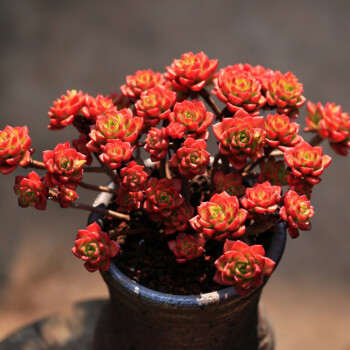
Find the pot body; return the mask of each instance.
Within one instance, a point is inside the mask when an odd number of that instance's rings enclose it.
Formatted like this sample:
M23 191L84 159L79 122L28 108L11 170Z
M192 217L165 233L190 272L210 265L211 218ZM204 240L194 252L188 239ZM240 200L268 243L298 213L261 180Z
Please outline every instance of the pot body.
M95 349L140 350L198 350L220 349L231 350L264 350L273 349L273 336L271 328L265 318L259 314L258 305L262 287L256 289L244 297L239 296L233 287L229 287L216 292L190 296L173 295L154 291L144 287L133 281L123 274L112 262L109 272L103 272L102 276L108 287L110 295L110 302L102 314L97 326L95 336ZM286 233L283 225L277 225L272 232L272 238L266 255L278 263L280 259L285 245ZM107 205L111 196L107 194L101 194L93 205ZM89 219L89 223L100 220L99 215L92 214Z

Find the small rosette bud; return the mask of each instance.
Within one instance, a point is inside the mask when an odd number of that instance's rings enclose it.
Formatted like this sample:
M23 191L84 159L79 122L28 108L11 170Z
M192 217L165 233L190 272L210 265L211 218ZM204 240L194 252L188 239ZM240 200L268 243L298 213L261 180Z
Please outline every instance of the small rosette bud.
M299 196L295 191L289 190L284 197L284 205L280 211L280 217L284 220L288 222L288 230L291 238L295 238L299 236L299 229L303 231L309 231L311 228L311 224L308 220L314 215L314 210L309 201L306 195Z
M116 169L121 167L123 162L129 161L131 159L135 146L131 146L130 142L125 142L118 140L110 140L102 147L103 153L100 154L99 158L101 162L107 165L112 169Z
M302 95L303 91L303 85L299 83L297 78L290 72L283 74L278 71L273 73L270 79L266 80L263 84L266 91L266 96L267 104L272 107L276 106L277 112L282 114L286 114L292 117L298 117L298 109L304 104L306 100L304 96Z
M168 150L169 142L166 130L165 128L158 129L153 127L149 131L147 135L147 137L145 141L145 145L144 149L152 155L150 157L153 162L161 161L160 160L166 157Z
M101 228L97 223L93 223L84 230L79 230L75 244L75 245L72 249L72 253L77 257L83 260L85 268L90 272L93 272L99 269L101 271L108 271L110 267L110 259L116 256L120 250L120 246L115 241L110 239L107 233L103 232Z
M281 186L273 186L266 180L263 184L256 184L251 188L247 188L245 196L240 199L242 206L246 209L251 213L256 214L272 213L276 211L279 203L281 199Z
M193 91L199 91L207 84L211 82L218 65L218 60L209 60L207 56L202 52L195 54L190 52L182 54L181 59L175 59L170 67L166 67L167 72L165 75L166 79L171 80L175 90L184 90L189 89Z
M211 198L209 202L204 202L199 206L197 207L198 215L190 220L191 225L197 232L202 233L209 238L213 238L219 241L221 241L228 237L236 238L244 234L245 230L245 226L243 224L247 218L248 212L244 209L239 209L239 202L236 196L231 196L224 192L220 194L214 194Z
M164 227L164 233L167 235L173 234L177 231L184 231L186 230L188 225L188 221L193 217L194 212L194 208L185 204L182 205L174 209L168 217L163 219Z
M144 124L150 126L156 126L159 122L161 120L168 118L171 110L169 109L175 104L176 98L176 93L172 91L167 90L161 86L157 86L141 93L140 99L135 103L136 112L138 116L144 118Z
M253 115L257 116L259 112L259 108L263 106L266 101L265 97L261 94L261 83L249 71L242 69L237 65L233 66L230 66L220 70L216 79L215 80L215 88L213 92L222 102L226 103L228 109L234 113L240 108L242 108Z
M206 150L207 146L205 141L201 139L199 140L195 140L192 138L187 138L180 149L173 155L170 161L170 166L177 169L179 173L189 179L193 179L195 176L204 174L209 163L210 159L210 154Z
M172 122L166 127L166 131L167 135L168 136L173 139L182 139L185 137L186 127L182 124L176 122Z
M91 120L95 123L97 115L104 115L114 109L115 107L112 99L98 94L96 98L93 97L89 95L86 96L85 100L84 105L81 109L81 114L86 118Z
M58 199L61 207L64 208L68 208L70 205L72 203L77 199L79 198L77 194L74 190L69 188L65 186L60 186L59 188Z
M215 187L215 192L219 193L223 192L227 192L230 196L235 196L239 197L243 195L244 195L246 188L242 185L243 177L240 173L230 173L225 175L224 173L220 172L216 172L213 179Z
M143 207L150 214L151 218L155 221L159 221L170 216L173 210L177 208L183 204L184 200L179 193L181 189L181 181L178 179L163 179L151 178L148 183L148 187L146 191L146 200Z
M261 171L258 177L258 181L261 183L267 180L273 185L279 186L283 186L288 184L287 179L288 171L285 166L284 160L276 161L273 157L269 157L266 163L262 161L258 163Z
M15 170L17 166L25 166L29 164L30 158L30 154L34 152L30 148L31 140L28 134L28 129L26 126L22 127L17 126L17 127L6 126L2 132L0 129L0 173L5 175Z
M164 84L164 77L161 73L155 72L151 70L139 70L135 72L135 75L131 75L126 77L126 84L121 86L120 89L123 95L127 96L130 98L136 99L140 97L141 92L148 90L156 86Z
M141 205L141 201L143 201L144 197L144 195L142 191L136 191L130 192L132 191L125 190L122 188L118 188L117 193L116 203L118 204L118 210L124 212L129 212L132 210L136 209L140 209Z
M182 232L177 235L176 240L169 241L168 244L169 249L173 252L175 256L178 263L184 263L191 260L197 258L202 255L204 251L205 239L198 236L189 235Z
M329 166L331 162L331 158L327 155L323 155L322 147L313 147L305 141L303 141L294 147L286 150L284 153L284 157L286 162L291 169L293 176L299 178L303 177L306 181L313 185L318 183L322 180L318 177L323 173L323 170Z
M50 107L48 114L50 118L50 125L47 127L52 130L56 130L61 129L68 125L72 124L75 118L79 113L84 104L86 96L84 95L82 91L72 90L67 90L67 94L62 96L53 103L53 107Z
M182 124L185 128L185 134L190 137L197 139L208 139L209 133L207 129L213 120L214 114L206 111L205 105L201 101L195 100L187 100L180 103L176 103L172 112L169 117L170 122Z
M96 122L89 135L92 140L86 145L91 152L100 152L102 146L106 144L108 140L118 139L124 142L129 142L133 144L136 142L143 125L143 118L137 117L133 117L132 111L129 109L123 109L119 111L115 109L109 112L105 115L101 115L97 117Z
M45 183L52 188L63 184L71 189L75 189L83 176L83 167L86 162L86 156L78 152L73 148L71 148L69 142L63 144L59 143L53 151L49 150L43 152L43 160L48 171L45 177Z
M80 134L79 139L76 139L72 140L72 146L80 153L86 156L86 165L90 165L91 164L93 159L92 158L91 153L87 147L88 146L86 146L89 141L89 137L88 136L84 134Z
M26 176L16 176L14 189L15 193L19 196L18 200L19 206L24 207L32 206L39 210L43 210L46 209L47 202L48 190L47 186L44 184L43 179L38 176L38 174L33 171Z
M134 192L141 191L145 190L148 179L148 174L144 171L145 167L137 164L135 161L131 161L126 167L122 168L120 172L120 176L122 180L120 185L126 190Z
M213 130L216 137L220 142L219 147L220 153L228 157L228 159L234 168L239 169L243 168L246 162L248 156L255 160L262 157L264 153L263 149L265 138L265 125L263 117L252 117L241 109L236 114L234 118L226 118L213 126Z
M232 241L226 240L224 247L224 254L215 261L215 264L217 271L214 277L214 281L223 285L230 285L235 286L236 292L242 296L247 295L252 289L262 285L264 276L269 276L272 272L275 266L275 262L265 256L264 248L260 245L255 245L249 246L245 243L241 241Z
M300 126L296 123L291 123L289 117L283 114L277 114L273 115L268 113L265 124L266 137L266 141L270 147L277 147L282 150L285 150L286 147L291 147L295 145L301 141L301 137L298 135Z

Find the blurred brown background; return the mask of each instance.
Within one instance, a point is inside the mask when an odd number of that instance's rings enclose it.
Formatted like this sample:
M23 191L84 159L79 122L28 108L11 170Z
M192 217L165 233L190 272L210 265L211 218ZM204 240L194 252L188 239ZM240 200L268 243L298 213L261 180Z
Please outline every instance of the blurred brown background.
M349 66L350 46L349 1L252 1L238 2L226 0L206 1L179 0L175 1L84 1L64 0L20 1L0 1L1 49L0 54L0 130L7 125L28 125L36 153L34 157L39 158L43 150L53 148L58 141L71 140L76 134L72 127L60 132L51 132L45 128L48 123L47 111L53 100L69 89L80 89L93 95L99 93L106 94L124 83L125 76L139 69L150 69L161 71L183 52L203 50L210 58L218 58L220 67L239 62L258 64L284 72L291 70L304 84L305 96L315 102L335 102L350 112ZM343 350L350 349L350 242L349 181L350 167L349 159L335 155L326 145L326 152L333 156L333 163L323 176L313 195L312 202L317 212L312 221L313 231L303 232L297 240L288 240L283 260L264 292L263 301L274 325L279 349L322 349ZM70 210L60 210L52 203L45 212L19 208L13 191L14 175L26 174L19 168L14 174L0 177L0 212L1 217L0 248L0 339L25 324L56 311L76 301L96 297L107 297L107 291L98 273L90 275L70 252L77 230L85 226L87 217L85 212ZM95 193L84 195L80 190L82 201L91 201ZM100 184L107 180L100 176Z

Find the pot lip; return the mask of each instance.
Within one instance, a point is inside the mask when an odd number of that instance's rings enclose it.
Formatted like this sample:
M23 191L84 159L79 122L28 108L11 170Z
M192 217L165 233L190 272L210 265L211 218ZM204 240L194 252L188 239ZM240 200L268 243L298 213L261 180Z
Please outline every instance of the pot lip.
M264 283L258 288L253 289L249 294L243 297L238 294L233 286L229 286L218 291L196 295L181 295L159 292L148 288L132 280L117 268L113 261L111 261L110 270L106 272L101 272L104 279L112 282L114 286L117 286L129 294L133 295L146 300L151 303L173 305L180 306L196 307L211 304L216 304L225 300L246 298L250 295L260 291L267 281L269 277L264 277ZM278 223L273 229L273 239L265 255L276 263L276 268L282 256L286 241L286 231L284 223ZM106 208L113 195L112 193L100 192L94 201L93 206ZM90 213L88 220L88 224L95 222L102 224L103 215L95 213ZM115 185L111 182L107 187L114 189Z

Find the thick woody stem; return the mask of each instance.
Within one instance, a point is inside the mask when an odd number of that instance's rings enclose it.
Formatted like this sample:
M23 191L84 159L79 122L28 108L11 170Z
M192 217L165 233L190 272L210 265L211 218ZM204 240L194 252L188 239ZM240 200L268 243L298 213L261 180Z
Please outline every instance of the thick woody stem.
M207 91L207 90L203 88L199 93L200 95L205 101L212 110L216 116L217 119L221 119L220 118L221 113L219 109L210 95Z
M80 203L76 203L74 202L70 204L71 209L72 208L79 209L97 213L105 216L109 216L118 219L123 220L130 221L130 216L126 214L124 214L110 210L101 208L99 207L93 207L93 206Z
M35 159L30 159L30 161L28 165L24 167L29 167L31 168L45 170L46 168L44 163L39 161L33 160Z
M310 140L309 144L314 147L315 146L319 145L324 139L322 138L317 134Z
M180 177L182 185L181 189L181 193L183 197L186 204L190 205L190 188L188 179L185 176L181 175Z
M80 181L78 184L79 186L84 188L87 189L99 192L105 192L115 194L116 192L105 186L94 185L90 184Z
M90 212L94 212L102 215L112 217L117 219L122 220L130 221L130 216L126 214L124 214L110 210L99 207L95 207L90 205L85 205L87 204L73 202L69 204L69 207L76 209L85 210ZM55 191L51 190L50 189L50 194L49 199L50 199L56 202L59 202L58 195Z

